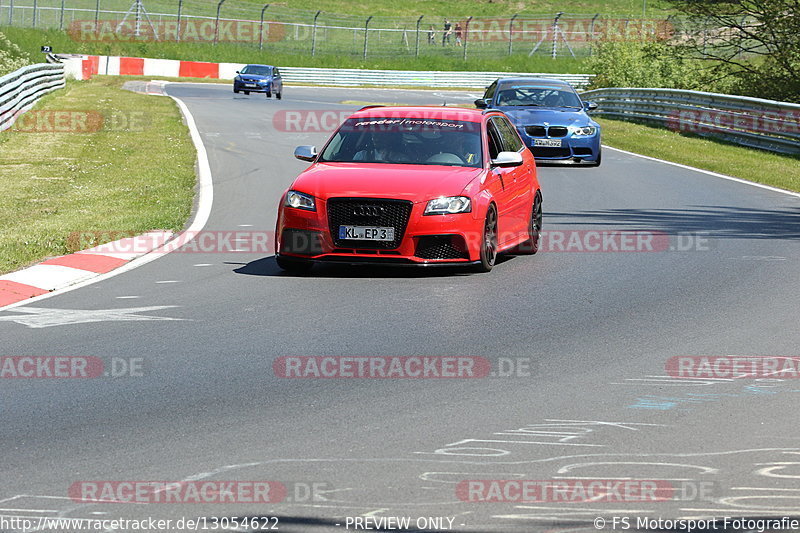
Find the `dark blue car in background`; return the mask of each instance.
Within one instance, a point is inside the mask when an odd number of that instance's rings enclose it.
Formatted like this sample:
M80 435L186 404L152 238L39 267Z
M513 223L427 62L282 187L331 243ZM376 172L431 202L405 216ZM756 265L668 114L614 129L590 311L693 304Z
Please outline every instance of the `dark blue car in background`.
M482 99L476 100L475 105L480 108L489 108L501 110L512 120L522 138L537 160L568 161L578 163L588 163L594 166L601 165L601 134L599 124L592 120L586 112L597 107L595 103L582 101L576 91L568 83L558 80L542 78L499 78L488 87Z
M263 92L269 99L274 92L276 99L281 99L283 86L281 76L277 67L267 65L251 64L247 64L241 71L237 71L237 75L234 79L233 84L233 89L234 93L243 92L246 96L251 92Z

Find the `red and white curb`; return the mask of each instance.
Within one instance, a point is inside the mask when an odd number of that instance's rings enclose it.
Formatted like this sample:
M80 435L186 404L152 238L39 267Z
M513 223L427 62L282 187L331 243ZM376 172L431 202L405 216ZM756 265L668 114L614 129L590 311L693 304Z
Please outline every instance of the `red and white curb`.
M116 269L143 255L161 247L174 236L172 231L153 231L138 236L126 238L67 255L52 258L25 269L0 276L0 307L15 303L71 286ZM124 250L135 250L130 253Z
M197 202L193 219L188 228L174 238L170 231L154 231L139 236L116 241L69 255L50 259L24 270L0 276L0 311L81 288L123 273L148 263L176 250L181 245L192 240L205 226L210 216L213 203L213 179L207 152L193 116L183 101L168 95L176 102L184 117L197 154L197 171L198 183ZM88 257L70 258L75 255L82 256L89 255L102 257ZM153 247L139 248L146 245Z
M149 76L204 78L231 80L236 76L236 72L243 68L246 64L232 63L219 63L163 59L85 55L75 60L80 61L79 68L71 67L71 74L79 79L89 79L94 75Z

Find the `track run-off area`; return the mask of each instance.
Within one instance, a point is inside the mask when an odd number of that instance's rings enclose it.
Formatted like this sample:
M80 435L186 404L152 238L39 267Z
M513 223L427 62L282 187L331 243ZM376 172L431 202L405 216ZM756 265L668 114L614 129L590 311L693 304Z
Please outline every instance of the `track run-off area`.
M0 515L7 517L141 518L276 517L278 531L309 532L353 529L356 517L389 530L389 517L410 517L410 531L595 531L598 524L610 530L615 518L742 517L800 517L800 381L797 374L748 378L674 376L673 358L731 356L800 357L800 197L605 148L601 167L540 166L546 238L535 256L503 257L490 274L472 274L466 270L320 266L300 277L281 272L270 251L253 245L253 235L272 234L280 195L306 165L291 156L296 145L323 144L330 133L306 117L351 112L368 103L469 104L478 93L287 87L282 101L234 94L228 84L168 84L165 92L183 102L193 117L207 153L213 181L213 204L201 233L230 238L233 246L192 245L84 287L0 311L3 356L91 357L102 360L109 375L88 379L3 379L0 418L3 458ZM276 359L320 357L448 357L490 362L487 376L444 379L288 378L280 374ZM238 493L239 500L165 503L150 492L148 502L121 500L122 491L112 491L116 503L88 501L123 482L271 482L270 504ZM627 494L567 500L581 483L627 481L667 494L657 499ZM506 490L511 479L567 484L523 502ZM502 501L474 501L496 489Z

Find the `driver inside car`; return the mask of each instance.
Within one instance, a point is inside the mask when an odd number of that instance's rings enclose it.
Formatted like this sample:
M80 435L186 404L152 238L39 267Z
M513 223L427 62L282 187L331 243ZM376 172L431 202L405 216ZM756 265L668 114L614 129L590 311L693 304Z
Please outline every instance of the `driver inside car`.
M395 163L408 163L412 159L404 152L396 149L396 144L398 137L388 132L371 132L372 144L372 149L358 151L353 157L353 161L377 161Z

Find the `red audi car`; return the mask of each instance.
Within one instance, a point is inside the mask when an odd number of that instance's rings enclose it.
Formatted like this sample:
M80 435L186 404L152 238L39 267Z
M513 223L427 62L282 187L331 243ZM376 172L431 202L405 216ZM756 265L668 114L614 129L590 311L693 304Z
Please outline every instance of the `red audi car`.
M317 262L374 263L417 265L443 265L468 264L485 273L493 268L498 253L508 251L517 254L536 254L542 225L542 196L533 157L503 112L474 109L438 107L393 107L369 106L348 117L319 153L314 146L299 146L294 157L313 164L299 175L283 195L277 219L275 248L277 264L286 271L303 271Z

